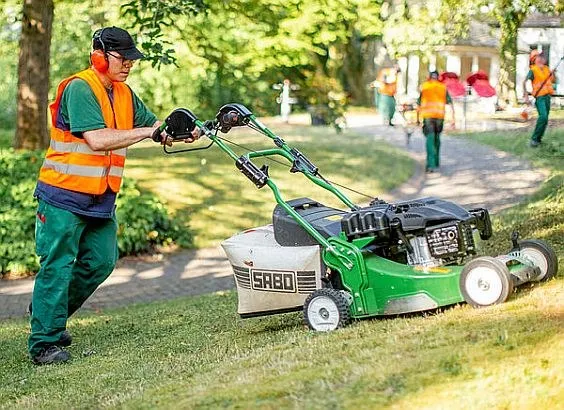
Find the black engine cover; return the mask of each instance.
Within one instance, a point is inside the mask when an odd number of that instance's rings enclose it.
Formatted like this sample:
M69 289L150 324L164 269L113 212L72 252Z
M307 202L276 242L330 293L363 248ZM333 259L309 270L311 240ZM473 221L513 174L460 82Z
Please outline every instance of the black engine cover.
M328 207L308 198L299 198L287 202L288 204L315 228L323 237L338 236L341 229L341 225L340 221L344 215L348 215L346 211ZM283 246L301 246L318 245L318 242L306 231L278 204L273 211L273 226L276 242Z
M389 204L387 215L392 220L397 218L401 221L401 225L405 233L421 230L431 225L435 225L450 221L467 221L473 218L473 215L468 211L455 203L431 197L427 197L408 201L398 202L393 204Z
M375 242L384 245L393 237L402 239L401 235L431 235L429 228L444 226L444 236L440 230L434 236L441 232L441 238L454 235L454 231L449 233L448 225L457 225L456 237L449 241L435 238L430 240L431 251L436 257L443 253L447 254L464 252L473 249L472 229L478 229L483 239L487 239L491 234L491 224L488 211L481 208L469 211L451 202L432 197L394 203L379 202L373 205L354 211L345 211L328 207L308 198L300 198L287 202L324 237L337 236L342 230L349 241L360 237L375 236ZM319 244L278 204L273 211L273 223L276 242L283 246L302 246ZM459 250L454 251L456 241L459 245Z

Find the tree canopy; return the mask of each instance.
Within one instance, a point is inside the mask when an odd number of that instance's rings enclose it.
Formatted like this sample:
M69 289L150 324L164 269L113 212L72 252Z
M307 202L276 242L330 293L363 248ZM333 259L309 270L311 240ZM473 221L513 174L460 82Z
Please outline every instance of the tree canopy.
M375 44L384 44L392 57L414 53L429 54L438 46L466 35L470 19L481 19L500 27L501 86L506 93L514 89L516 42L517 28L531 11L551 11L555 8L550 0L431 0L427 2L414 1L328 0L131 0L124 3L116 0L75 2L68 0L54 0L54 13L51 42L50 65L50 100L53 96L54 85L66 76L88 66L92 31L106 25L122 26L130 31L148 58L134 69L129 81L137 92L160 117L176 106L186 106L203 116L213 115L217 107L227 102L239 101L249 105L259 114L275 114L277 92L271 87L287 78L301 86L298 96L302 105L326 103L330 95L346 95L352 103L369 104L367 73L372 73ZM0 86L0 127L13 126L15 115L15 92L18 43L21 31L22 0L5 0L2 12L4 17L0 26L0 67L6 75ZM560 1L555 9L563 8Z

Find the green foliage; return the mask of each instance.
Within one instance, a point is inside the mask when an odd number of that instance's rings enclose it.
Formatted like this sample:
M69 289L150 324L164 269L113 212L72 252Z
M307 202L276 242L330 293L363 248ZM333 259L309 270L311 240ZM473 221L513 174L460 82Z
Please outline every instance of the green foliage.
M380 3L368 0L326 0L322 2L269 0L237 0L210 2L199 0L131 0L126 2L86 0L79 2L55 0L50 67L51 88L50 101L54 97L55 85L65 77L88 66L92 32L102 26L115 25L127 28L148 57L148 61L137 64L128 81L136 92L160 118L179 106L189 107L203 116L213 116L220 105L235 101L244 103L260 115L277 113L276 93L271 86L287 78L304 88L319 71L336 81L354 103L368 102L363 75L364 69L363 51L368 42L381 34ZM0 126L12 126L15 122L18 42L21 7L20 0L6 0L0 27L0 67L5 77L0 87ZM302 99L298 107L305 109L308 103Z
M34 271L39 267L35 251L34 231L35 221L36 203L32 195L35 185L37 174L43 159L42 153L38 151L16 152L12 149L0 150L0 196L2 200L0 204L0 276L8 272L18 275Z
M174 45L165 39L162 31L164 27L175 27L177 20L180 16L191 16L197 14L205 9L204 0L134 0L126 3L121 6L121 12L123 16L132 20L129 28L135 27L141 34L144 38L140 45L145 52L146 59L151 61L151 66L159 68L163 65L176 64L177 59L174 53Z
M380 34L379 3L366 0L336 0L320 2L268 0L233 0L226 2L206 2L206 12L194 14L192 1L179 8L177 2L164 1L162 6L144 11L134 24L144 30L162 20L170 22L155 30L160 44L165 39L172 44L161 46L174 51L178 70L165 69L165 74L150 80L151 74L138 74L144 79L135 85L142 95L175 101L196 111L203 116L212 116L220 105L237 100L249 106L259 115L277 113L276 95L271 86L287 78L304 89L319 72L338 82L357 102L363 99L364 88L354 84L362 80L363 64L349 65L345 73L345 61L362 61L362 47L349 47L352 42L361 43ZM131 2L128 6L128 18L132 9L139 9L139 2ZM305 109L307 102L302 100L300 105ZM147 39L147 47L152 43Z
M141 193L132 180L124 180L117 203L117 214L119 226L118 231L118 245L121 255L137 254L154 251L157 247L168 246L175 244L182 247L190 247L193 243L192 233L183 225L183 221L178 221L169 215L165 206L159 199L152 195Z
M309 76L304 87L304 91L299 94L307 103L312 119L312 125L329 125L334 126L339 133L344 125L344 117L348 102L347 97L340 83L336 79L320 74L313 76Z
M0 276L8 273L12 276L21 276L37 271L39 266L35 250L34 232L37 203L33 196L39 169L43 161L44 151L26 151L18 152L11 149L0 149L0 209ZM118 214L120 225L118 236L120 255L135 254L154 250L158 246L167 246L174 243L180 246L189 247L192 242L192 236L187 227L171 218L163 204L150 193L141 193L133 182L126 180L118 201L120 208Z
M0 83L0 128L11 128L15 126L16 110L17 76L17 67L18 45L19 35L15 28L19 25L18 21L21 10L21 5L11 1L4 4L0 20L0 71L3 77Z

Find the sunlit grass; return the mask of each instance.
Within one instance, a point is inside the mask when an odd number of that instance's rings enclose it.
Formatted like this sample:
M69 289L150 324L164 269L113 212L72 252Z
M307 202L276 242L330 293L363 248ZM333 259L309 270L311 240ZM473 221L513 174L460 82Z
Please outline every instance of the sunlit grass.
M236 168L233 161L215 146L207 150L166 156L159 147L147 142L130 149L126 169L126 176L136 179L142 187L157 193L181 219L186 214L190 219L190 227L196 231L196 247L215 246L222 240L241 230L255 226L270 223L272 211L276 204L269 187L264 187L259 190L243 175ZM289 126L284 125L274 131L279 133L290 145L299 149L315 163L326 178L371 196L376 196L405 182L414 172L414 162L398 150L352 133L336 134L333 129ZM331 206L344 207L337 198L307 180L302 174L291 174L283 158L276 158L281 164L263 159L255 160L259 166L264 163L269 165L269 174L279 187L285 199L307 196ZM236 130L226 136L229 140L254 150L275 147L271 140L249 130ZM354 202L367 203L371 199L343 190ZM239 154L246 152L242 148L232 147ZM187 144L179 143L174 148L186 148Z
M81 314L70 321L69 329L76 341L70 349L74 359L67 365L35 368L25 356L26 323L22 320L4 322L0 328L0 378L0 408L98 408L103 406L127 408L314 408L471 408L558 408L562 399L564 357L561 353L564 347L562 297L564 288L562 279L521 291L504 304L485 309L474 309L464 304L434 314L359 321L344 329L327 334L305 331L300 313L245 320L237 319L235 292L135 306L91 314Z

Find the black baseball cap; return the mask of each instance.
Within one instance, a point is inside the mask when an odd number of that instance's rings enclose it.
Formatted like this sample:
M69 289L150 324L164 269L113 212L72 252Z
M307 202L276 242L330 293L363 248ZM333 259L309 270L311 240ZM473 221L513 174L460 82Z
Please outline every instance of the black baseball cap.
M96 31L93 36L93 50L100 49L105 52L112 51L116 51L123 57L128 60L135 60L143 58L144 54L139 51L136 47L132 37L126 30L114 26L102 28Z

